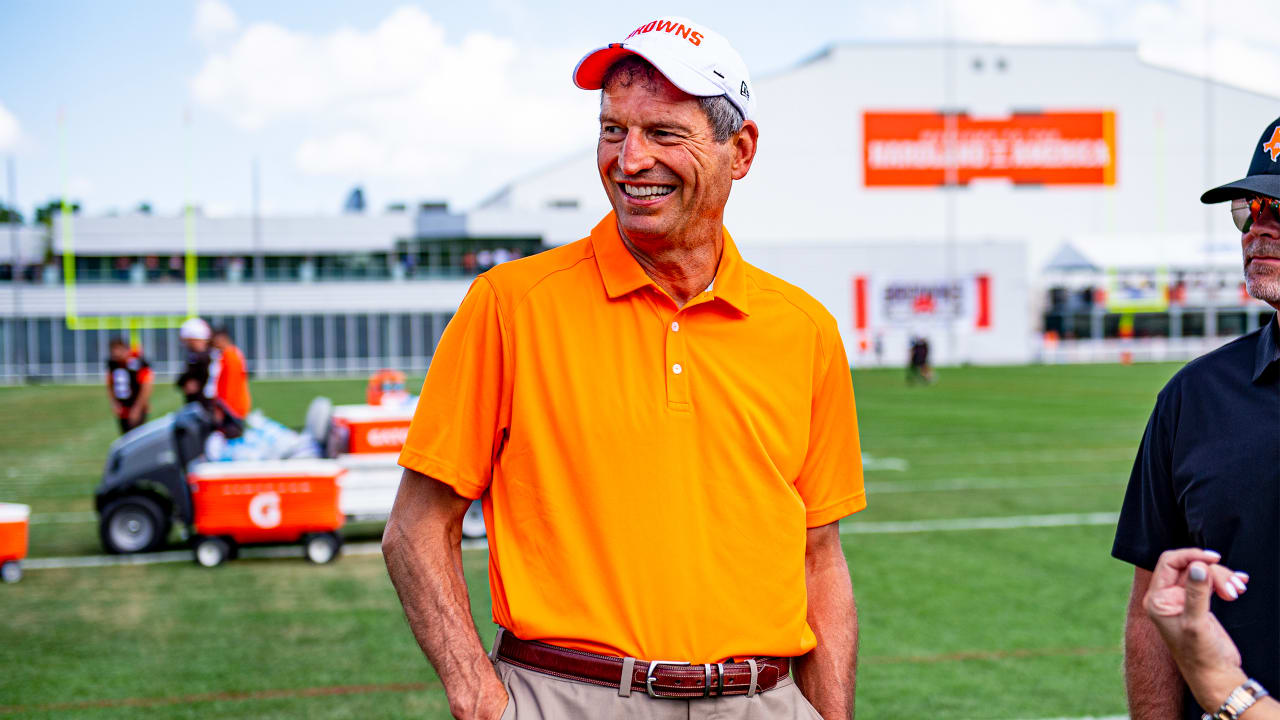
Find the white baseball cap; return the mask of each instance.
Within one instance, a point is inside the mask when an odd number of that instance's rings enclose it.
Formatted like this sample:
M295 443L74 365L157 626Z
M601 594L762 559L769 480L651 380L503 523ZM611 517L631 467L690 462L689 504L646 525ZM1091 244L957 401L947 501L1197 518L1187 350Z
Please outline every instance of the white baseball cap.
M746 64L725 38L706 27L681 17L669 16L643 24L620 43L614 43L590 52L581 59L574 70L573 79L578 87L588 90L601 89L606 72L613 64L627 55L637 55L652 64L676 87L691 95L703 97L725 96L739 109L745 120L753 117L755 109L754 87L750 81Z
M209 340L211 337L211 329L207 322L200 318L189 318L179 327L179 335L181 339L186 339Z

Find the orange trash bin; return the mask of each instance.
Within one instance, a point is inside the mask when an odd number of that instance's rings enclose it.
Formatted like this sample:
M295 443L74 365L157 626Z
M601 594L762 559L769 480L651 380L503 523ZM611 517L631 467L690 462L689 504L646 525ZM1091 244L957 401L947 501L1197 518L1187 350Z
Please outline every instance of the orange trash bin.
M203 463L194 467L187 475L192 492L196 561L211 568L234 554L236 545L248 544L304 542L308 559L321 564L332 560L340 548L341 540L337 533L345 521L339 507L340 481L347 470L332 460L282 460L276 461Z
M7 583L14 583L22 578L21 561L26 557L28 550L28 538L30 507L24 504L0 503L0 579Z

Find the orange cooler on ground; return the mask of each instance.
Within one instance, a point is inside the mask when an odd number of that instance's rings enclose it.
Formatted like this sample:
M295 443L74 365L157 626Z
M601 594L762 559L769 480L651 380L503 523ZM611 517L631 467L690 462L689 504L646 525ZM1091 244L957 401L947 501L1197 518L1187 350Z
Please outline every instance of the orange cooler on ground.
M20 561L26 557L28 549L28 532L30 513L30 507L22 504L0 503L0 578L5 582L17 582L21 577Z
M192 491L195 531L202 536L228 536L237 543L295 543L306 534L332 532L342 527L343 519L338 502L342 475L347 471L335 462L326 460L288 460L282 461L207 463L198 465L187 475Z
M335 454L398 453L404 444L416 405L377 406L367 405L343 405L334 408L332 417L334 430L340 438L345 439L345 447L340 441Z

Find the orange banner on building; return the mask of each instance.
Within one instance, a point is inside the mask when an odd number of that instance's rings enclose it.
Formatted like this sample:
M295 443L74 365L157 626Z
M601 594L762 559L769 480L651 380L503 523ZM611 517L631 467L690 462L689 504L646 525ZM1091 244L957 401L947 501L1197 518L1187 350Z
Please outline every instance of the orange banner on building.
M1020 184L1114 185L1116 156L1114 111L1021 113L998 119L976 119L964 114L949 115L935 112L868 112L864 112L864 184L868 187L963 185L974 179L997 178Z

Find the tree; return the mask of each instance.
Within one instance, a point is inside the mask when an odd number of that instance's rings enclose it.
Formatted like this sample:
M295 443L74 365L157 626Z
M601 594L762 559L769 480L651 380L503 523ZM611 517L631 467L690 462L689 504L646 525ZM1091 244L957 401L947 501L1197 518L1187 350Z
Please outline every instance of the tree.
M51 199L42 206L37 206L35 218L37 223L52 227L53 217L61 212L62 204L62 200L58 199ZM79 214L81 207L80 203L72 201L69 205L72 214Z
M143 215L148 215L148 216L152 214L152 205L147 201L143 201L138 204L136 211L137 213Z
M15 223L20 224L24 221L21 213L18 209L9 207L0 201L0 223Z

